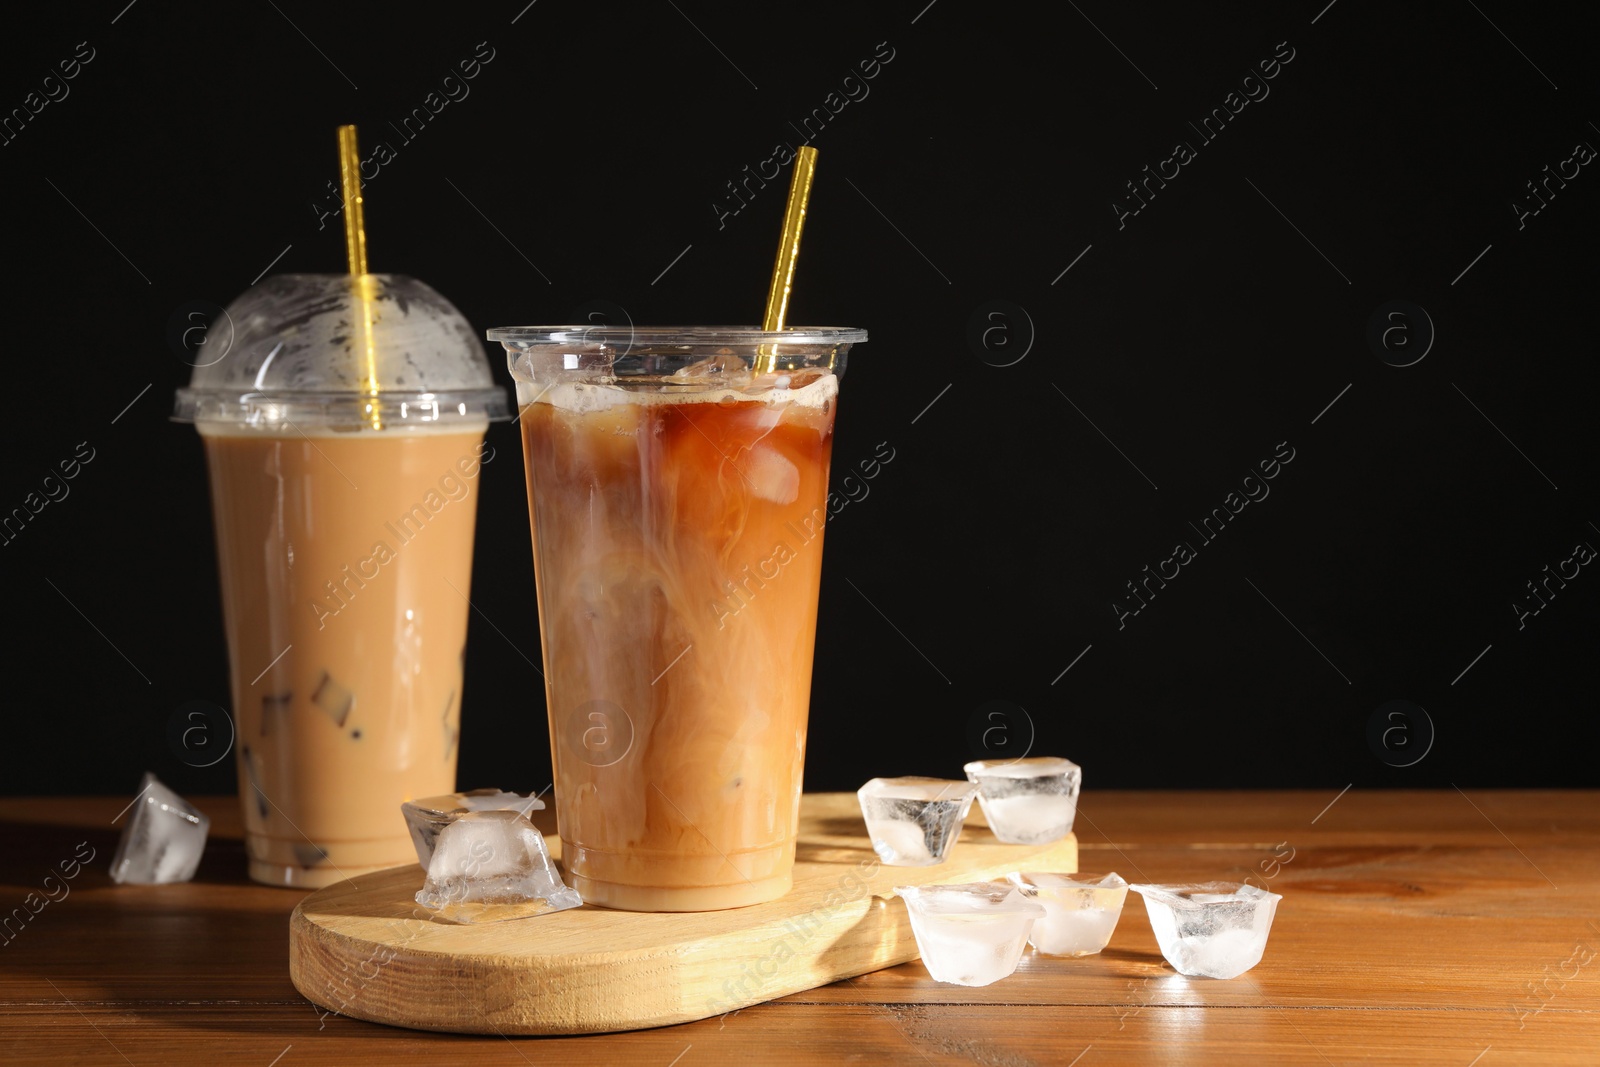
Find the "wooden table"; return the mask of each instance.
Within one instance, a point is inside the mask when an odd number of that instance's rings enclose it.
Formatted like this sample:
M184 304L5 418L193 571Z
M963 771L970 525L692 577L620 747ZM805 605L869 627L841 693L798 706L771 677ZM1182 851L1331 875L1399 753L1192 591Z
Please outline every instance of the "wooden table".
M400 1030L324 1014L296 993L287 975L287 920L301 893L248 883L234 798L201 798L214 825L205 860L192 884L155 887L112 886L105 876L118 834L111 823L128 798L1 799L0 906L11 916L0 942L0 1062L99 1065L190 1063L299 1067L314 1064L382 1063L740 1065L747 1063L1074 1064L1138 1063L1474 1065L1600 1063L1600 793L1568 791L1327 792L1089 792L1080 805L1078 824L1084 870L1117 870L1132 882L1253 877L1284 897L1263 963L1231 982L1183 978L1162 961L1139 899L1132 896L1107 951L1079 961L1028 956L1012 978L978 990L936 984L918 961L717 1018L653 1031L571 1038L468 1037ZM72 881L45 880L52 872L94 850Z

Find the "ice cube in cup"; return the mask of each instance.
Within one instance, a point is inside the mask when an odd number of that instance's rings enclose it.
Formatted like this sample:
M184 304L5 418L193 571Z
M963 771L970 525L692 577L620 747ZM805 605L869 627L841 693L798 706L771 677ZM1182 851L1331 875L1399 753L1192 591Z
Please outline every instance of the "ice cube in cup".
M1060 757L1030 757L1014 760L984 760L965 764L966 777L979 787L979 803L991 830L1000 842L1016 844L1044 844L1064 837L1072 830L1082 775L1081 767Z
M1035 923L1029 941L1042 954L1062 956L1081 956L1099 953L1106 947L1118 921L1129 885L1115 872L1102 877L1091 874L1059 874L1039 872L1016 872L1007 875L1007 880L1026 896L1044 907L1047 916Z
M1281 895L1232 881L1162 886L1135 884L1129 887L1144 896L1146 908L1164 958L1181 974L1226 979L1236 977L1260 962Z
M968 782L914 776L872 779L859 789L857 794L872 845L884 864L899 866L927 866L943 862L956 841L977 789Z
M110 876L116 883L159 884L189 881L194 876L202 855L209 828L208 818L147 772L143 777L141 790L133 803L110 868Z
M438 834L460 815L470 811L509 810L527 816L531 811L544 809L545 804L537 798L487 788L407 801L401 805L420 864L424 868L428 868Z
M564 885L550 858L542 834L517 811L493 810L461 813L437 836L423 887L415 896L416 902L444 918L460 923L488 923L551 913L580 906L579 893Z
M1045 917L1046 910L1003 881L960 884L896 887L895 891L906 903L919 952L931 977L937 981L968 986L986 986L1014 973L1024 946L1035 923Z

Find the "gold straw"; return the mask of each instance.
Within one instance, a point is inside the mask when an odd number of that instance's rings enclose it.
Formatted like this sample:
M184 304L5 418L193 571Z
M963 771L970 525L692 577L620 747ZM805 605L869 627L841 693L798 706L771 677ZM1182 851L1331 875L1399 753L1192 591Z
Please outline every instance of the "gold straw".
M366 362L362 386L369 398L367 413L374 430L382 430L381 416L378 404L377 356L373 328L375 293L374 280L367 270L366 241L363 204L359 171L359 153L356 128L353 124L338 127L341 183L344 206L344 222L348 267L361 308L361 324Z
M779 331L783 329L818 154L815 148L803 146L797 152L786 208L781 239L770 284L762 326L763 331ZM776 369L776 346L762 346L757 359L756 373L773 373Z
M344 225L349 273L355 278L367 274L366 242L364 224L363 200L359 175L359 154L356 128L353 124L338 127L341 184L344 207Z

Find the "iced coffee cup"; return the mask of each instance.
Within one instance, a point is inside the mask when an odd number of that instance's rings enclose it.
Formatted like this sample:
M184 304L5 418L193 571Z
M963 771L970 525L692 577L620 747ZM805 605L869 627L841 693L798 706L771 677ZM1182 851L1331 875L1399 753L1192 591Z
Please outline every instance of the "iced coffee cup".
M577 327L528 327L490 330L506 347L517 389L528 484L559 829L569 883L591 904L640 911L696 911L744 906L780 897L791 887L803 769L832 436L840 377L850 345L866 340L864 330L707 327L614 330Z
M209 468L237 738L236 753L251 878L268 884L313 887L416 860L400 804L454 790L476 503L487 423L507 412L473 328L445 298L416 279L387 275L285 275L262 280L234 301L209 336L233 338L225 357L195 370L189 387L178 391L175 418L197 425Z

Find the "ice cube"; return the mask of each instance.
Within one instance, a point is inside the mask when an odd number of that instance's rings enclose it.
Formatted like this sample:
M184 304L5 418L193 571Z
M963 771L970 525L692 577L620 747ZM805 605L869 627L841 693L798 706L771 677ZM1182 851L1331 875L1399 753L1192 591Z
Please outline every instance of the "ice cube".
M1045 794L1020 794L988 800L980 794L980 803L991 828L1001 840L1010 843L1043 843L1059 839L1069 832L1075 817L1075 800L1069 796Z
M505 809L462 813L438 834L423 887L415 896L416 902L445 918L461 923L487 923L545 914L577 907L582 903L576 891L565 886L550 859L542 836L523 814Z
M800 480L798 468L791 460L774 449L762 446L755 446L743 463L744 474L755 496L782 505L790 504L798 497Z
M1007 880L1026 896L1045 907L1046 916L1034 925L1029 941L1039 953L1050 955L1080 956L1098 953L1106 947L1119 919L1128 887L1126 882L1114 872L1103 877L1087 874L1070 875L1035 872L1018 872L1007 875Z
M1066 836L1072 830L1082 773L1078 765L1060 757L1032 757L1014 760L984 760L965 764L966 777L979 787L979 803L995 837L1002 842L1018 844L1043 844Z
M531 811L544 809L545 804L537 798L486 788L472 791L418 799L403 803L401 807L421 866L428 868L440 832L461 814L473 811L508 810L527 816Z
M896 893L905 900L921 958L931 977L937 981L968 986L988 985L1014 972L1034 924L1046 915L1045 909L1008 884L996 881L964 884L896 887Z
M259 732L261 736L268 736L276 732L278 728L275 724L291 710L293 696L290 691L276 694L263 694L261 700L262 712Z
M451 712L455 705L455 690L452 688L447 698L441 718L442 732L445 744L445 761L450 761L455 755L459 739L459 720L453 722Z
M262 776L260 766L261 760L258 752L253 752L249 744L240 746L244 769L248 781L254 793L256 810L260 819L264 821L269 817L270 806L268 798L260 783Z
M706 357L678 369L664 380L670 382L681 380L698 381L713 377L736 379L742 381L749 378L748 368L742 359L730 352L725 352Z
M355 702L355 695L327 672L323 671L311 697L313 704L329 716L336 726L343 728Z
M536 796L527 796L495 789L480 789L454 795L460 798L461 805L467 811L481 811L512 810L526 817L532 811L545 809L543 801Z
M1280 896L1246 884L1226 882L1185 885L1133 885L1129 887L1144 895L1146 908L1163 955L1176 970L1185 975L1228 979L1246 972L1261 960Z
M966 782L912 776L896 778L875 778L861 787L857 795L874 849L885 864L900 866L926 866L943 862L957 839L978 787Z
M209 818L197 810L147 772L144 776L141 790L132 806L110 868L110 876L116 883L159 884L188 881L193 877L200 861L209 828Z
M329 849L308 840L291 842L291 850L300 866L308 870L321 865L327 860Z
M868 819L869 834L876 850L882 860L893 865L913 866L918 865L929 865L939 862L928 850L925 829L916 822L899 819L872 820Z

